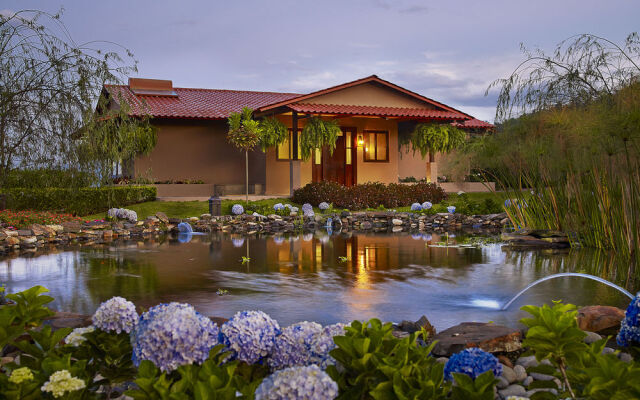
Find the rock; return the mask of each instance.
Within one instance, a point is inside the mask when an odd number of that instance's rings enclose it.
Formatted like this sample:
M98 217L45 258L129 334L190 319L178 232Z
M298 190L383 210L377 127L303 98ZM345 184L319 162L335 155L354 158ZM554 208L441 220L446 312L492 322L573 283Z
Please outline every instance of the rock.
M498 377L498 381L496 385L497 388L500 389L504 389L508 387L510 382L508 382L508 380L501 376L502 377Z
M165 213L163 212L157 212L155 215L161 223L167 224L169 223L169 219Z
M504 355L498 355L497 357L502 364L507 366L511 368L513 368L513 364L509 358Z
M499 394L504 398L511 396L523 396L527 393L524 387L520 385L516 384L508 386L506 389L499 390Z
M532 366L536 366L540 363L536 360L535 356L527 356L525 357L521 357L516 360L516 366L519 365L525 368L525 369Z
M79 233L81 230L81 226L79 222L76 222L70 221L68 222L63 222L60 224L63 228L64 233Z
M602 351L602 352L603 355L616 353L614 349L609 347L605 347Z
M587 335L584 339L584 342L587 344L591 344L597 341L602 339L602 336L596 333L592 332L587 332L586 331Z
M56 312L54 315L44 320L44 323L51 326L53 329L86 327L92 324L91 316L66 312Z
M526 396L529 397L533 396L535 393L540 392L548 392L556 396L558 395L557 389L551 388L536 388L538 389L533 389L526 392Z
M516 373L516 380L519 381L524 381L527 377L527 373L525 367L524 367L521 365L517 365L513 368L515 375Z
M373 226L371 222L367 221L364 221L360 224L360 228L364 230L368 230L372 228Z
M436 331L435 327L431 324L427 317L423 315L419 320L414 323L420 328L424 328L429 334L429 338L431 338L435 336L436 335Z
M437 355L448 356L469 347L478 347L488 352L511 352L521 349L521 332L510 328L494 324L471 322L466 322L450 328L435 335L434 340L439 340L433 350L433 354Z
M393 233L402 232L403 228L400 226L393 226L392 231Z
M598 332L611 328L619 328L621 322L625 315L624 310L616 307L608 306L600 306L596 305L583 307L578 310L577 319L579 328L585 331Z
M548 375L540 373L535 372L531 372L529 375L535 380L542 381L550 381L554 379L555 379L555 377L551 375Z
M33 231L30 229L22 229L17 231L18 236L30 236L34 235Z
M393 219L392 220L392 224L395 226L399 226L403 225L403 221L400 219L395 218Z
M35 236L31 236L29 237L22 237L20 238L20 242L24 244L32 244L37 242L37 238Z
M513 383L517 380L517 376L514 370L508 366L504 365L503 366L502 371L502 375L501 375L509 384Z
M436 361L442 364L446 364L448 362L449 358L445 357L440 357L436 359Z
M622 352L618 354L618 358L622 361L625 362L629 362L633 361L633 357L628 353L627 353Z
M529 376L527 376L522 382L522 384L526 387L527 387L532 384L534 380L533 377Z

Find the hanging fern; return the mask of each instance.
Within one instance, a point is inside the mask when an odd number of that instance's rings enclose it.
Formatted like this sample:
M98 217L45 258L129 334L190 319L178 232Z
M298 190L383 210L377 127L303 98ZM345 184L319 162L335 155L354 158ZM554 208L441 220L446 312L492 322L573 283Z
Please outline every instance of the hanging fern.
M233 113L229 116L228 121L229 126L228 139L230 143L239 148L246 151L250 151L260 142L261 130L260 124L252 118L252 110L245 106L240 113Z
M419 151L423 159L430 153L448 153L461 146L465 143L466 136L465 132L449 124L430 124L422 123L417 125L412 133L409 141L414 152Z
M288 130L282 122L276 118L270 117L272 118L266 118L260 121L261 134L260 137L260 146L263 152L266 152L268 148L277 146L287 140L288 136Z
M341 131L338 121L332 120L323 120L319 117L310 117L302 131L299 140L301 152L301 156L303 160L308 160L315 149L318 149L328 145L330 153L333 154L338 136Z

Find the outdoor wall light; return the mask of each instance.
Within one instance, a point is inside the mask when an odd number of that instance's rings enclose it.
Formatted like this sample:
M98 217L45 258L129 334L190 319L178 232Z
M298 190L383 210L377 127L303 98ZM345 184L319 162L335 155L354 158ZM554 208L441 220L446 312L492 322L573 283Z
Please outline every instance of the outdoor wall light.
M362 134L358 134L360 135L357 135L357 146L359 147L363 147L364 143L363 135Z

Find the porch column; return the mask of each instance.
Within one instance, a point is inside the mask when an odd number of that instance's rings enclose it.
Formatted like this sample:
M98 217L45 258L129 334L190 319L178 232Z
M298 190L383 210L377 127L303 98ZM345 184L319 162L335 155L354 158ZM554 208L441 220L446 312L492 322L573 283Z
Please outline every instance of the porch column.
M292 196L294 190L300 187L300 163L298 151L298 115L296 111L292 111L292 136L290 142L290 155L289 164L290 186L290 196Z
M429 183L430 182L437 184L438 170L437 162L435 162L435 155L431 153L429 153L428 158L428 160L426 164L426 173L425 177Z

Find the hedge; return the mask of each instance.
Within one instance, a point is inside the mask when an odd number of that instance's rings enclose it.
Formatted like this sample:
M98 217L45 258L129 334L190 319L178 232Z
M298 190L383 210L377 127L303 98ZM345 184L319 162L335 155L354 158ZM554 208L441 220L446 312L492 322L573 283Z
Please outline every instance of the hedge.
M108 186L110 187L92 188L93 187L76 189L70 188L42 188L38 189L24 188L1 189L0 193L6 195L6 208L14 210L30 210L62 212L82 216L102 212L112 207L123 207L138 203L155 200L158 190L153 186Z
M316 206L321 202L332 203L334 207L345 208L353 210L368 208L376 208L381 205L388 208L408 206L416 202L421 203L427 201L438 203L446 199L446 194L442 188L432 183L418 183L411 185L406 185L393 183L386 185L382 183L369 183L345 186L332 182L319 182L308 184L302 188L295 190L291 201L299 204L308 203Z

